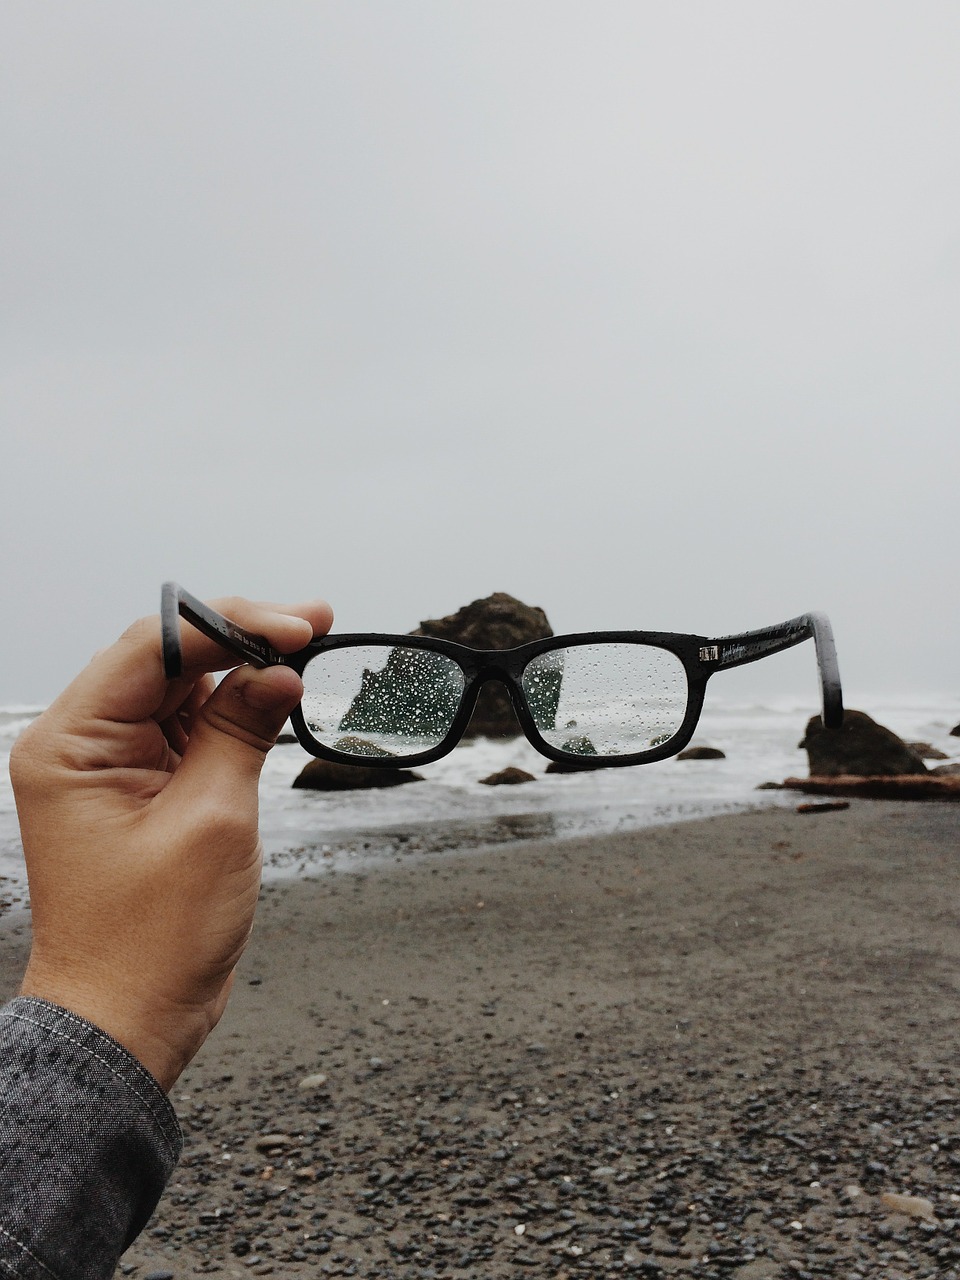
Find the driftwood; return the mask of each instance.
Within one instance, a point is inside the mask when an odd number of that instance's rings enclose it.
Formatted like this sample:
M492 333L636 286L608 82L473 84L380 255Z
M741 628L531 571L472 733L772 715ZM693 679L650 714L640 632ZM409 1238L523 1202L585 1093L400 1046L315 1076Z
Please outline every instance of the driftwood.
M783 787L808 794L903 800L931 800L960 801L960 776L935 776L923 775L868 776L841 775L825 777L789 778L784 781Z

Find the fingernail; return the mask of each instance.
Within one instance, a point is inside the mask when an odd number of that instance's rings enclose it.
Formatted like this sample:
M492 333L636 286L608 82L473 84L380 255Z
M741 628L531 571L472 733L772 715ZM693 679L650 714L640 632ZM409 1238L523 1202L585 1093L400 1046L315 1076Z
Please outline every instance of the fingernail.
M310 629L310 623L305 619L296 615L279 613L276 612L269 615L269 619L272 623L289 628L291 624L299 624L300 628Z

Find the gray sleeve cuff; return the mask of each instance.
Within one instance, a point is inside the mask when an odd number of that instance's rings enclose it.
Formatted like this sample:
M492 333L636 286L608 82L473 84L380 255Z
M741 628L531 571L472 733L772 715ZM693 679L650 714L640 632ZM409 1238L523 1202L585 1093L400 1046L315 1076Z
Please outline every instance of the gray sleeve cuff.
M180 1128L166 1095L144 1067L105 1032L69 1011L35 998L19 997L0 1010L0 1280L98 1280L112 1275L121 1254L148 1221L183 1148Z

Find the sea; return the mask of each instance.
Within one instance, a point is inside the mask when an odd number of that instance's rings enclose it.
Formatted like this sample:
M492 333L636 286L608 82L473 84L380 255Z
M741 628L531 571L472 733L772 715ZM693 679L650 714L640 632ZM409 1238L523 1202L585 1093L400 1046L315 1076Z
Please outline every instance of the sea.
M764 783L808 774L806 753L798 746L808 719L817 709L797 697L755 702L709 697L692 744L720 748L724 759L679 761L675 758L649 765L566 774L546 774L547 762L522 738L503 740L476 739L462 744L446 758L419 770L423 781L381 790L323 793L293 789L292 783L309 758L297 744L278 744L267 758L261 780L261 826L265 855L264 879L323 875L346 869L369 871L397 860L433 854L456 858L484 846L535 839L611 833L758 808L797 805L797 792L757 789ZM960 763L960 739L949 734L960 718L960 698L954 696L887 696L857 699L857 706L906 740L927 742L944 753L949 762ZM24 904L27 899L26 875L7 763L12 742L43 708L11 705L0 710L0 909ZM536 781L514 786L488 786L480 780L511 765L533 774Z

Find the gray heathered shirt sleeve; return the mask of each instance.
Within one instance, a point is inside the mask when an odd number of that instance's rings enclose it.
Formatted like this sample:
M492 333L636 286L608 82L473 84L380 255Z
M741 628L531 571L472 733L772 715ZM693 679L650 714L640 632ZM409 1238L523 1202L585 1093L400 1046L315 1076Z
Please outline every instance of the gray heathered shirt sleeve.
M164 1093L149 1073L110 1036L73 1013L43 1001L21 996L0 1009L0 1280L13 1276L27 1280L96 1280L113 1275L120 1255L146 1224L180 1155L182 1138L178 1122Z

